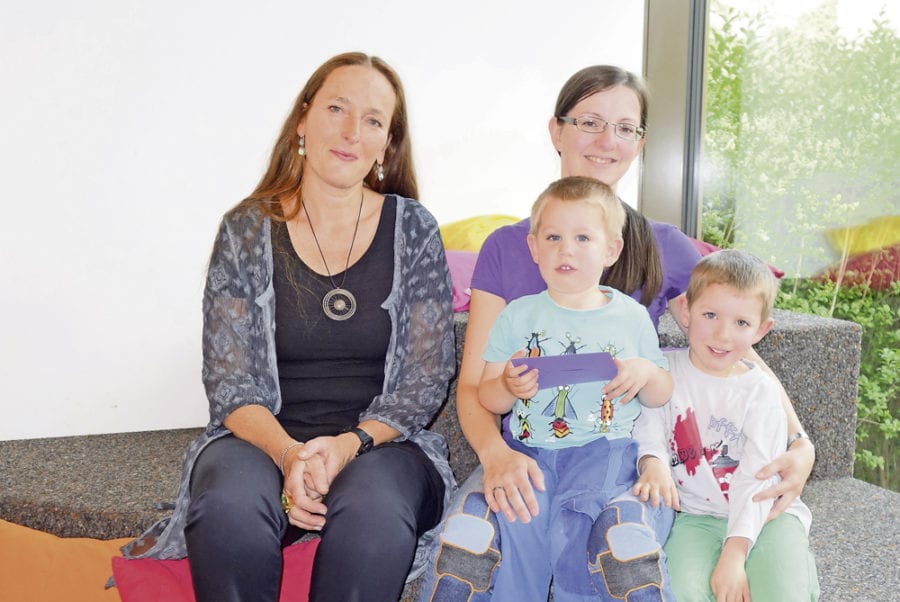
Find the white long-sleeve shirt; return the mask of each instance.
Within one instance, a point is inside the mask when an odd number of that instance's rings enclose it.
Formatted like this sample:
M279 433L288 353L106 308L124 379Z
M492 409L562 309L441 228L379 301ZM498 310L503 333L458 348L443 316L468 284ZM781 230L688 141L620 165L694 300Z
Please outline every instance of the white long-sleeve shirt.
M761 468L785 451L787 424L777 384L754 364L747 362L748 371L737 376L726 378L712 376L693 367L687 349L666 352L675 387L671 401L658 409L643 408L640 426L634 430L643 454L651 454L669 461L679 494L682 512L728 518L727 537L744 536L754 544L774 501L753 502L751 496L777 482L778 476L762 481L754 476ZM798 498L786 511L800 518L808 534L812 513Z

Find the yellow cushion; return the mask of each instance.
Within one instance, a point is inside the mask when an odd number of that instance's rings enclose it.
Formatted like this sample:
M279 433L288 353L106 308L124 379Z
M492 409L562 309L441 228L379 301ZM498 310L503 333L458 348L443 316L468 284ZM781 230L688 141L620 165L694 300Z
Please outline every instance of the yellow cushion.
M488 214L465 219L449 223L440 227L441 234L445 249L449 250L478 252L487 236L499 227L520 221L523 219L509 215L495 214Z
M900 215L879 217L863 225L853 227L833 229L825 233L831 245L838 252L842 254L846 248L847 255L852 256L888 247L900 243Z
M103 540L84 538L63 538L5 521L0 520L0 600L17 601L39 601L62 600L69 602L86 602L119 601L120 597L117 588L104 589L105 583L113 574L111 561L114 556L121 556L119 548L133 538Z

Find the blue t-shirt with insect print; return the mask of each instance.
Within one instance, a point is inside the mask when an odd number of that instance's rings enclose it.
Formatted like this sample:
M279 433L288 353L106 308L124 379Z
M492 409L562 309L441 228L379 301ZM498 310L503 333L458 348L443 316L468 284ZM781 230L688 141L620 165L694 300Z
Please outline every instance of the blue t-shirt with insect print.
M604 306L595 309L579 310L565 308L554 302L546 291L511 301L499 315L490 333L483 359L489 363L506 362L517 351L526 349L528 357L606 352L618 359L642 357L665 369L669 366L659 347L658 335L645 307L617 290L602 286L602 290L609 300ZM604 399L602 388L609 381L595 381L541 388L530 400L516 400L509 419L509 428L513 436L526 445L547 448L560 448L578 446L601 437L617 438L630 437L641 406L636 398L623 405L616 399Z

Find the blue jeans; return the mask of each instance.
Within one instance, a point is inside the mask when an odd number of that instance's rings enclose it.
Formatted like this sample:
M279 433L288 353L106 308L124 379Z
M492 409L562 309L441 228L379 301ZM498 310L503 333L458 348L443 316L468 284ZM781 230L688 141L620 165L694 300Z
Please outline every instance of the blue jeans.
M610 500L600 512L590 529L585 560L595 591L589 595L567 592L558 587L553 590L554 602L581 599L638 602L674 601L665 564L665 555L662 548L674 520L674 511L644 503L626 491ZM510 524L490 511L483 496L483 469L479 466L460 487L445 514L440 536L431 550L420 590L420 601L449 602L458 600L491 601L501 562L501 532L534 525ZM544 576L514 574L509 579L503 578L502 591L521 577L525 597L516 599L547 599ZM550 518L549 503L543 494L538 497L543 511L539 517ZM550 559L549 548L538 552ZM516 545L517 554L523 546Z

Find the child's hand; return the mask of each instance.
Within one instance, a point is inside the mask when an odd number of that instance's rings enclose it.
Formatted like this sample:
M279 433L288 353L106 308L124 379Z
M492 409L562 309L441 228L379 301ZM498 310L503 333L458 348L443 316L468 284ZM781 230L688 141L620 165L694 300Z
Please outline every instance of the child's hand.
M607 397L614 398L622 396L619 402L624 405L633 399L647 383L655 372L659 370L658 366L643 358L630 358L628 359L613 359L618 371L617 375L604 386L603 392Z
M640 460L640 477L631 492L643 501L651 500L651 504L655 507L659 506L661 499L665 506L680 511L680 503L677 489L668 466L657 457L647 455Z
M717 564L710 579L710 585L717 602L751 602L749 586L745 570L745 563L747 554L748 540L742 537L733 537L727 539Z
M505 387L515 398L526 400L532 398L538 391L538 369L530 369L525 365L514 366L510 360L505 366L501 377ZM524 349L515 353L511 359L526 357Z

